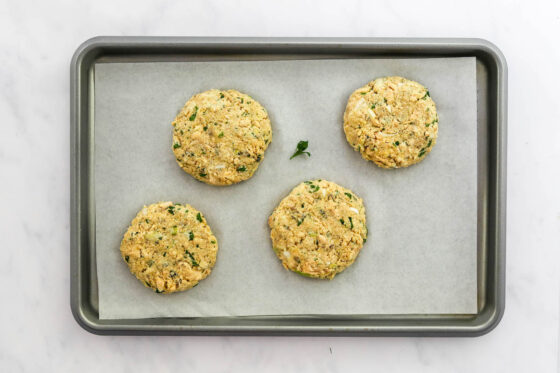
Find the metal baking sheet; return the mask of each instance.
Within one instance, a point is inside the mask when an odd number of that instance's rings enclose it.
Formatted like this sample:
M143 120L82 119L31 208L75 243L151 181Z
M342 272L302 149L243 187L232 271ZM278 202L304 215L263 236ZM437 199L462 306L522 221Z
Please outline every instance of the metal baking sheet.
M336 59L390 57L435 57L468 56L477 58L477 78L479 114L478 122L479 126L478 209L479 224L478 231L478 257L479 279L478 284L479 312L475 315L428 314L416 315L395 314L300 316L252 317L210 317L124 320L100 320L96 295L90 290L90 305L97 314L94 320L96 332L140 331L157 333L179 331L183 332L252 333L266 332L285 333L289 331L300 333L343 332L360 333L400 332L405 333L420 332L433 333L430 327L450 333L462 323L470 323L470 328L464 327L455 331L473 334L489 329L494 324L487 321L483 329L479 320L488 310L488 250L484 250L484 238L488 236L488 226L484 224L481 207L485 201L481 201L483 188L491 188L486 176L491 167L488 156L492 149L488 147L490 131L488 118L489 106L487 101L491 68L501 67L505 74L505 64L500 65L500 54L483 41L472 41L472 53L457 53L424 54L429 48L425 46L424 51L415 54L393 53L380 53L379 47L391 49L391 45L384 45L387 40L291 40L281 41L277 40L235 39L216 40L200 39L133 39L129 40L113 39L96 40L88 46L99 53L92 61L85 81L74 81L88 86L89 102L85 102L89 116L88 127L82 124L73 130L87 128L90 151L86 153L89 168L88 193L93 192L93 171L91 167L94 162L92 147L95 141L91 117L93 113L93 86L91 65L98 62L195 61L220 61L231 59L260 61L265 60L338 58ZM90 194L88 214L89 220L90 274L97 275L94 267L95 257L94 247L95 218L95 195ZM490 49L496 64L487 66L479 55L480 50ZM78 320L84 321L80 314L84 311L84 303L72 304ZM494 301L494 323L504 308ZM124 53L125 45L133 49L136 40L138 51ZM77 66L81 54L77 53L74 66L74 72L85 66ZM121 44L120 52L112 54L108 51L117 46ZM409 47L423 43L419 41L411 41ZM150 54L146 54L149 49L160 49ZM90 285L98 279L90 276ZM445 322L450 323L447 328L442 328ZM174 328L168 323L174 319ZM438 41L430 41L437 46ZM468 41L459 44L465 46Z

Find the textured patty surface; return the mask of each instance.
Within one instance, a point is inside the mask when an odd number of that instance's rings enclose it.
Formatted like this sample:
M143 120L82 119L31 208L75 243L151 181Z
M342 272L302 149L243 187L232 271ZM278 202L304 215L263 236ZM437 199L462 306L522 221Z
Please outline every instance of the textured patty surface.
M256 171L272 138L271 125L267 111L259 103L249 96L235 90L221 90L214 89L197 94L189 99L173 122L173 151L180 167L197 179L206 183L214 185L230 185L250 178Z
M372 161L379 166L385 168L395 168L406 167L419 162L426 157L436 143L439 121L435 104L426 88L417 82L400 77L384 77L373 81L353 92L349 98L344 115L344 129L347 140L354 149L360 152L364 159Z
M218 246L216 239L202 214L190 205L173 204L172 202L162 202L143 207L133 220L122 241L120 249L123 260L127 263L131 272L146 286L151 288L160 293L169 293L186 290L195 286L203 279L209 275L216 261Z
M285 268L308 277L330 279L353 263L366 240L367 234L365 210L362 200L351 191L332 182L321 180L312 180L300 184L291 191L279 204L268 219L273 248Z

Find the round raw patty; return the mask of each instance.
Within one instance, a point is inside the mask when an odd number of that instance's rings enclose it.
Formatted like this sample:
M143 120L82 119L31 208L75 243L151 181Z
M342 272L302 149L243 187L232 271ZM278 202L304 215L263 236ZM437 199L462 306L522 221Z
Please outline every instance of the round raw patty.
M291 270L304 276L325 279L331 279L353 263L366 240L367 234L365 210L362 200L351 191L332 182L321 180L312 180L300 184L291 191L279 204L268 219L273 248L285 268Z
M215 263L218 249L217 240L201 213L190 205L173 204L172 202L162 202L146 206L145 205L132 221L131 225L125 234L120 247L122 257L129 267L130 271L146 286L152 288L158 293L169 293L186 290L195 286L203 279L209 275Z
M385 168L395 168L406 167L419 162L426 157L436 143L438 128L438 116L435 104L426 88L417 82L400 77L385 77L376 79L352 93L348 101L344 115L344 129L347 140L354 149L360 152L364 159L372 161L379 166Z
M206 183L214 185L230 185L250 178L256 171L272 138L271 124L267 112L259 103L249 96L235 90L221 90L213 89L195 95L189 99L173 122L173 151L180 167L197 179Z

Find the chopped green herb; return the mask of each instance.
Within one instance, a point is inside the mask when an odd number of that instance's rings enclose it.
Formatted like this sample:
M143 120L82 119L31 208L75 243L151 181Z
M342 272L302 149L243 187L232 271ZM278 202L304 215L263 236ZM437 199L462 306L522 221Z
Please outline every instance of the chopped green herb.
M166 257L167 253L168 252L164 252L163 255L163 257Z
M240 166L239 168L238 166L236 170L239 172L244 172L246 171L246 167L244 166Z
M376 105L375 103L371 105L371 108L372 110L375 109Z
M185 250L185 254L189 256L191 260L192 264L193 268L194 267L198 266L198 264L195 259L192 253L191 253L187 250Z
M290 158L291 159L302 154L307 154L310 158L311 154L309 152L305 151L308 147L308 141L299 141L297 145L296 151L294 153Z
M262 157L261 153L260 155L259 153L256 158L256 161L259 162L261 161Z
M353 225L352 217L348 217L350 224L350 229L353 229L354 226Z
M171 234L173 235L177 235L177 226L173 226L171 230Z
M345 223L343 218L342 218L339 220L342 225L346 224Z
M199 222L203 222L200 212L199 212L196 217L196 218Z
M301 219L297 219L297 226L300 226L303 222L305 218L305 217L304 215Z
M145 221L148 225L150 223L149 219L145 219Z
M175 271L171 270L170 273L170 277L173 278L177 276L177 273Z
M167 209L168 213L172 214L173 216L175 212L175 210L174 212L175 206L169 206Z
M198 109L198 105L197 107L196 105L193 113L189 118L189 121L194 121L196 117Z
M207 175L207 173L199 173L199 176L202 177L206 177Z
M220 132L218 136L220 138L222 138L224 136L224 132Z
M125 261L128 262L129 262L129 256L125 256Z
M395 146L399 146L400 142L398 141L396 141L392 144Z
M209 126L204 126L203 129L205 131L207 131L208 127Z
M428 90L426 90L426 92L424 96L423 95L422 99L427 99L425 98L430 97L430 94Z
M425 147L420 150L418 157L421 157L425 155L426 151L426 149L428 149L432 144L432 140L431 137L428 143Z
M161 291L158 289L156 289L155 292L158 293L162 293L165 291L161 290Z
M363 238L363 243L366 243L367 238Z
M190 231L189 234L189 239L190 241L194 240L194 235L192 231Z
M216 241L215 240L211 240L212 245L213 244L216 244Z
M173 148L176 149L180 147L180 144L178 143L174 143Z
M305 277L312 278L313 276L309 274L296 270L293 271Z
M321 188L318 185L310 184L309 185L310 188L309 193L313 193L318 191Z
M225 97L223 93L220 93L220 99Z
M153 260L149 260L147 263L147 264L150 268L154 263L154 261Z
M352 199L352 194L351 194L347 192L343 193L349 198Z
M434 119L431 123L426 123L426 125L424 126L429 127L431 125L432 125L438 122L438 119Z
M359 94L364 95L368 94L366 93L368 92L362 92Z

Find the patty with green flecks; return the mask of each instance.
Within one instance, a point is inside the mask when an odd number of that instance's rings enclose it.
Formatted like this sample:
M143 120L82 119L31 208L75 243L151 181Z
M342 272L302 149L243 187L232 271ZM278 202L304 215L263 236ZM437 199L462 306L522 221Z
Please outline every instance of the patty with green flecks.
M169 293L186 290L192 288L209 275L216 261L218 249L218 244L216 239L202 214L193 207L187 204L174 204L170 202L162 202L143 207L133 220L123 238L120 248L122 258L127 264L131 272L147 287L151 288L157 293Z
M367 233L365 209L362 199L350 190L328 181L318 179L304 182L295 187L279 204L268 219L273 249L285 268L304 276L323 279L331 279L354 262L367 238Z
M221 90L213 89L195 95L189 99L173 122L173 141L172 148L178 164L185 171L197 179L206 183L214 185L229 185L248 179L253 175L264 158L264 154L272 139L271 123L267 111L256 101L248 95L235 90Z
M344 129L347 140L354 149L360 152L364 159L372 161L377 165L384 168L395 168L406 167L419 162L427 156L436 144L439 120L435 104L426 88L417 82L395 76L376 79L352 93L348 101L344 115Z

